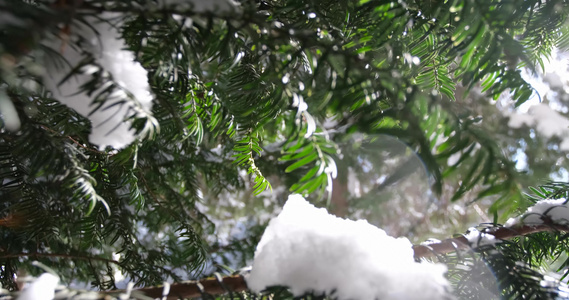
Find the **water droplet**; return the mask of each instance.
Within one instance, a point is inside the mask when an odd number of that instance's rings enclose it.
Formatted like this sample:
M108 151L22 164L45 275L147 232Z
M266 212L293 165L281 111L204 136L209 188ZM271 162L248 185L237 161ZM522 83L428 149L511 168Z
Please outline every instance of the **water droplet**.
M412 63L416 65L419 65L420 63L420 58L416 56L415 55L412 59Z

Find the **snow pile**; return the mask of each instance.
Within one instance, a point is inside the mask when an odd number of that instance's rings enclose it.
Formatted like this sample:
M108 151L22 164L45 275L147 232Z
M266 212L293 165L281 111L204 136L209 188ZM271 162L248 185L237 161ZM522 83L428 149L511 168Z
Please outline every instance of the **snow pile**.
M515 218L511 218L503 225L506 227L513 227L520 224L531 225L540 225L544 223L544 219L558 225L565 225L569 224L569 208L565 202L568 202L564 197L559 199L548 199L539 201L534 205L526 210L526 212L520 216Z
M90 119L92 123L92 131L89 137L90 142L97 145L103 150L106 146L111 146L117 149L123 148L133 142L135 138L131 123L124 121L132 115L143 116L150 115L152 97L148 83L147 72L139 63L134 60L134 55L131 51L125 50L126 46L117 28L121 24L114 24L88 16L85 20L92 28L82 23L75 22L71 27L71 35L67 38L72 42L65 42L65 38L53 37L43 43L64 57L65 61L46 56L45 63L46 68L43 80L45 87L53 93L53 97L75 110L80 114ZM98 94L110 87L104 84L91 94L84 92L81 87L94 79L92 73L99 70L94 66L83 68L81 72L65 79L88 55L92 55L96 64L106 71L120 88L114 90L102 107L93 112L96 105L92 104ZM100 17L106 21L118 17L113 13L105 13ZM77 49L75 43L81 41L82 49ZM129 93L135 98L129 98Z
M447 267L441 264L421 263L414 262L412 244L405 238L393 238L380 229L363 220L355 221L342 219L328 214L325 209L317 209L298 195L291 195L279 216L271 221L257 247L252 271L246 278L248 287L254 291L259 292L268 287L277 285L288 286L296 297L311 291L317 294L324 293L338 299L370 300L375 299L449 299L449 284L443 275Z
M481 232L475 228L471 227L464 236L467 239L470 246L475 248L487 245L495 245L495 244L500 242L500 240L497 240L494 235Z
M512 128L519 128L525 125L536 128L539 133L547 138L555 136L559 137L562 141L560 145L560 149L565 151L569 150L569 119L553 109L546 103L540 103L529 108L528 114L511 114L508 126Z
M50 300L54 299L55 295L55 290L59 282L59 278L52 274L48 273L44 273L32 282L25 286L23 290L17 299L20 300Z

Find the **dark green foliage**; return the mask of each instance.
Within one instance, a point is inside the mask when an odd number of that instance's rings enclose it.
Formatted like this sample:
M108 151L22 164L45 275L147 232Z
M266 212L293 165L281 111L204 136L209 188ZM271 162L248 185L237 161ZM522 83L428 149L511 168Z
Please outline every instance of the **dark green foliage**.
M516 237L508 241L503 241L495 245L482 245L478 247L474 246L474 251L469 253L461 252L439 257L439 260L449 266L449 278L455 287L461 299L489 299L501 294L503 299L567 299L569 289L566 284L554 278L543 274L545 270L564 273L562 280L566 278L568 265L567 254L569 250L568 237L567 233L558 231L552 228L551 232L542 232ZM565 198L567 191L567 183L557 182L550 182L536 188L530 188L535 193L527 197L534 202L539 200Z
M491 246L478 247L475 252L450 255L441 260L449 266L449 272L448 277L455 289L457 297L461 299L566 299L569 288L564 284L550 277L545 276L530 266L509 255L510 252L503 249L499 250Z
M550 181L537 187L530 187L531 193L527 195L532 202L536 202L543 199L560 199L562 198L569 199L569 184L565 182L558 182Z

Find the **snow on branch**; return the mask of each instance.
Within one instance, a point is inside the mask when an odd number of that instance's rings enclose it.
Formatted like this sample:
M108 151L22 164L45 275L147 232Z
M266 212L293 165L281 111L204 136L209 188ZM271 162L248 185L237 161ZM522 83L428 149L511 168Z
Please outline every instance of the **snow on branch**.
M445 265L415 262L420 259L496 243L515 237L549 231L569 232L569 211L564 199L539 201L519 217L511 219L506 223L511 227L489 227L479 230L472 228L465 235L441 241L433 241L413 246L407 239L390 237L382 230L362 220L357 221L345 220L328 214L325 209L317 209L298 195L292 195L279 216L271 221L258 246L251 272L246 276L236 275L223 277L218 274L213 278L169 284L163 286L101 292L70 290L58 284L52 276L41 276L30 284L30 291L22 294L37 294L39 289L50 296L55 287L55 300L70 299L79 295L84 299L169 299L192 298L250 290L259 292L268 287L277 285L288 286L295 295L307 293L325 294L341 299L452 299L449 293L449 284L443 275L446 270ZM14 299L13 293L0 289L0 299Z
M466 235L432 243L427 243L413 246L416 259L417 258L429 257L466 249L492 244L519 236L523 236L539 232L552 231L569 232L569 207L565 198L558 199L546 199L537 202L518 217L511 218L505 223L503 227L488 227L481 231L474 229L470 229Z
M0 287L0 299L5 300L67 300L71 299L94 300L119 300L134 299L138 300L165 299L171 300L204 297L206 295L217 295L241 292L247 289L244 278L238 275L223 277L216 273L216 277L205 279L198 281L190 281L172 284L165 282L162 286L134 289L132 284L125 290L117 290L101 292L70 289L60 283L58 277L49 273L45 273L36 278L27 276L26 278L17 280L23 285L22 291L11 292Z
M424 243L420 245L413 245L414 257L418 259L423 258L432 257L462 250L470 249L479 246L487 245L486 241L480 244L477 244L476 239L472 237L469 241L468 235L447 239L433 243ZM525 225L517 226L512 228L508 227L491 227L480 232L484 234L483 239L490 236L494 236L489 240L493 240L495 244L501 240L507 240L515 237L524 236L535 233L542 232L558 231L561 232L569 232L569 227L564 225L546 224L540 225Z
M34 280L25 286L17 299L20 300L50 300L54 299L55 295L55 290L59 282L59 278L52 274L48 273L44 273Z
M564 197L559 199L547 199L539 201L529 208L528 208L526 212L520 216L515 218L510 218L505 224L506 227L513 227L521 224L528 225L554 224L561 225L565 225L569 224L569 208L566 203L567 201Z
M299 195L291 195L279 216L271 221L258 245L251 273L246 278L247 284L252 291L259 292L271 286L287 286L296 297L308 293L323 294L341 299L449 299L450 284L445 278L446 266L442 264L426 263L419 263L414 260L412 245L408 239L388 236L385 232L363 220L354 221L342 219L328 214L325 209L317 209Z
M53 97L89 119L93 125L89 140L103 149L107 146L120 149L135 141L135 133L131 126L132 118L144 118L148 121L140 135L152 135L157 128L157 124L150 112L153 97L150 91L146 70L136 61L132 52L124 49L127 47L119 32L120 22L113 21L122 16L116 13L103 13L99 17L87 16L84 23L76 21L70 25L70 34L59 33L61 36L53 36L43 42L49 50L44 57L45 69L43 76L44 86L51 92Z

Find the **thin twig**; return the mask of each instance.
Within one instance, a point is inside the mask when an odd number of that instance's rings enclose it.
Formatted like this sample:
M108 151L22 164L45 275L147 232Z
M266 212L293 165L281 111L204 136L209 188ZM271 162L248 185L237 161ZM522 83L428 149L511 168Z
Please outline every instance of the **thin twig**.
M470 248L468 240L463 236L447 239L440 242L427 245L414 245L413 247L415 259L437 256L437 254L445 254L456 251L458 249L468 249ZM521 226L509 228L510 227L499 227L482 232L491 235L492 235L499 240L507 240L516 237L528 235L533 233L553 231L554 230L564 232L569 232L569 227L565 226L549 224L542 224L544 225L526 226Z
M87 147L76 140L70 136L66 135L68 136L64 136L65 137L67 138L80 147L88 151L93 152L99 154L109 154L104 152L103 152L96 150L97 149ZM53 134L60 136L63 136L62 134L57 132L54 130L50 128L45 125L40 125L41 128L50 132ZM112 156L112 154L109 155Z
M31 257L48 257L65 258L72 259L89 260L102 261L108 263L112 263L117 265L121 264L117 261L112 259L108 259L99 257L83 256L65 254L49 253L39 253L36 252L32 253L17 253L2 255L0 255L0 259L8 258Z

